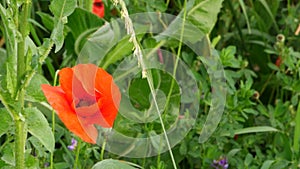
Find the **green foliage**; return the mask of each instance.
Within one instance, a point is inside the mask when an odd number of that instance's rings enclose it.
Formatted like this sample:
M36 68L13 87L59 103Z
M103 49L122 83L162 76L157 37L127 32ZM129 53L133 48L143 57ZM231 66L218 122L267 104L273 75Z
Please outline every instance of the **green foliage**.
M112 169L118 168L127 169L135 169L135 167L131 166L129 163L122 161L115 160L111 159L107 159L102 161L101 161L95 164L92 168L93 169L103 169L101 168Z
M54 146L55 142L54 141L54 137L50 127L49 126L49 125L46 118L44 116L37 108L28 108L26 109L25 110L25 117L27 122L28 128L29 133L36 137L45 147L48 151L53 152L54 150Z
M194 76L200 90L199 96L191 92L183 96L181 87L173 80L170 74L155 69L147 71L154 86L158 110L161 114L167 130L172 129L174 124L190 127L185 118L190 116L189 107L184 107L179 103L193 104L194 96L199 97L200 107L194 128L172 149L177 167L183 169L211 168L214 160L227 159L230 169L259 168L263 169L280 168L297 168L300 163L299 159L300 107L299 101L300 91L300 40L296 31L299 25L300 3L295 0L284 1L274 0L189 0L186 4L180 0L125 0L130 15L140 12L152 12L139 19L137 15L131 15L139 44L144 50L147 65L156 64L162 67L169 64L159 58L166 50L173 56L179 56L186 64L190 74ZM109 152L104 153L105 160L99 162L102 150L99 146L81 142L74 150L67 149L74 137L57 118L52 118L51 111L40 88L40 84L49 84L48 80L53 81L57 69L74 65L77 61L95 63L112 73L116 73L115 81L128 86L124 88L128 93L128 98L122 98L120 111L123 111L134 120L129 120L121 115L117 116L113 129L127 136L142 138L163 134L158 115L152 112L157 112L147 79L142 79L140 69L136 62L131 62L133 45L125 31L123 19L118 19L121 14L118 6L114 6L110 0L102 0L105 7L105 18L99 18L91 12L90 6L93 1L62 0L40 1L21 1L2 1L0 5L1 22L0 27L0 156L0 168L16 168L18 157L16 147L18 139L16 125L24 122L26 131L25 135L24 168L49 168L47 164L52 163L55 168L78 168L139 168L162 169L171 168L172 162L167 152L154 157L142 158L131 158L119 156ZM220 95L218 102L213 101L214 85L211 78L221 76L215 64L207 56L219 56L225 78L222 82L227 91L224 111L217 128L208 139L199 144L199 138L202 134L210 110L219 102L224 101ZM159 151L161 147L159 139L151 138L145 146L132 141L129 147L120 147L129 152L133 149L143 149L150 145L154 151ZM31 18L23 18L25 2L31 2L31 8L27 15ZM21 63L25 67L21 77L16 73ZM151 32L157 25L162 27L162 33ZM135 72L133 79L127 81L126 76ZM124 61L130 63L126 68L119 64ZM188 88L190 84L183 80L179 82ZM17 58L23 52L24 63ZM28 23L28 27L22 27L22 21ZM24 51L19 49L24 41ZM181 109L185 109L183 114L177 114ZM51 121L54 127L54 134L50 126ZM198 51L192 51L190 46L195 47ZM177 67L178 72L186 72ZM123 141L121 136L115 141ZM182 44L178 41L183 38Z

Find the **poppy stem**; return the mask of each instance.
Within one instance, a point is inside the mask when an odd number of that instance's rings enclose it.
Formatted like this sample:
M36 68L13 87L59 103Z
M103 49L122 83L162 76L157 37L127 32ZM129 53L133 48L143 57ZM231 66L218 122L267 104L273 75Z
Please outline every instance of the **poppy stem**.
M106 143L106 139L105 139L102 145L102 147L100 156L100 160L101 162L104 158L104 155Z
M106 135L105 137L102 145L100 157L100 161L102 161L104 159L105 145L106 147L107 137Z
M53 109L52 111L52 132L54 135L55 131L55 113ZM54 167L54 163L53 159L54 155L54 150L52 153L51 151L50 158L50 169L53 169ZM54 79L53 86L56 86L58 75L59 70L57 70L55 74Z
M77 169L78 167L79 155L80 157L81 143L82 143L81 139L78 139L78 143L76 149L76 155L73 169Z

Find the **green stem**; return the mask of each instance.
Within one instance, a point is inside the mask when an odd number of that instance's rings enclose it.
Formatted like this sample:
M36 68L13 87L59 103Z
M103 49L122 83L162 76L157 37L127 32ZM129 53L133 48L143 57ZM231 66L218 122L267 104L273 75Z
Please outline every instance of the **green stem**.
M55 131L55 113L53 109L52 111L52 132L54 135ZM50 159L50 169L53 169L54 165L53 156L54 158L54 152L55 151L51 152ZM56 86L58 75L59 70L57 70L55 74L54 79L53 86Z
M104 158L105 147L106 145L107 137L105 137L102 145L100 157L100 161L102 161Z
M22 79L26 70L25 71L26 67L25 62L26 62L25 45L25 39L27 35L28 21L30 4L31 4L30 0L26 0L23 5L21 9L20 16L20 23L22 24L18 24L20 33L21 33L21 39L19 43L18 41L17 58L17 72L18 86L19 88L22 84ZM23 102L22 100L19 101Z
M76 149L76 154L75 161L73 169L77 169L78 165L79 161L78 163L79 159L81 146L81 141L79 138L78 143Z
M25 122L19 118L18 117L14 117L16 118L15 123L15 128L16 126L15 133L15 161L16 169L24 169L25 167L25 142L27 134L25 126Z
M293 148L294 151L297 155L299 152L299 148L300 132L300 102L299 102L297 110L296 117L295 121L296 123L294 134L294 139L293 143L294 141Z
M26 61L25 46L25 39L27 35L27 26L29 14L29 10L31 2L30 0L25 0L27 1L24 1L19 14L20 18L20 23L18 20L17 22L18 28L21 35L21 38L17 45L17 81L16 92L17 90L16 96L18 93L18 102L20 103L20 107L19 112L15 112L14 114L15 128L16 126L15 133L15 161L16 169L24 169L25 167L25 144L27 135L27 131L25 125L25 121L23 116L24 104L24 94L25 90L22 87L22 80L24 75L26 71L26 67L25 63Z

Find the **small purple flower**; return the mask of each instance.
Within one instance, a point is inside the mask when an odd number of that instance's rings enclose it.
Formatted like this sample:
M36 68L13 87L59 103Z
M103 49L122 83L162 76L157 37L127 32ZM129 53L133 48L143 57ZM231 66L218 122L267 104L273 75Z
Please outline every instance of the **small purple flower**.
M77 144L77 140L73 138L72 137L71 143L72 144L68 146L69 151L70 150L74 150L76 148Z
M48 163L47 161L44 165L45 168L49 167L50 165L49 161Z
M214 160L212 165L211 166L216 169L228 169L229 165L227 159L223 157L222 157L218 160Z

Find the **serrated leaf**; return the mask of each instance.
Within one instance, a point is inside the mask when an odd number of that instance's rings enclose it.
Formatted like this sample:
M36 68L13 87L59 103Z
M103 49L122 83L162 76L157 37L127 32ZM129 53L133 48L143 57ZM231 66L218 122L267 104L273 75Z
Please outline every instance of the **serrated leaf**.
M126 162L124 161L115 160L111 159L108 159L101 161L95 164L92 168L93 169L135 169L137 168L133 167Z
M17 43L16 40L16 31L14 30L17 30L16 26L13 21L12 17L13 17L11 13L9 13L0 3L0 15L2 19L1 20L3 25L2 26L4 27L4 31L5 43L8 56L13 56L13 54L16 48ZM14 59L16 63L16 61L15 57L10 57L13 59Z
M7 110L3 108L1 108L0 111L0 137L4 134L6 133L13 128L13 123L12 118Z
M53 0L50 5L50 7L49 7L51 11L56 18L58 18L62 19L62 18L70 15L75 9L77 2L77 0Z
M14 95L15 94L15 90L17 82L16 75L16 70L15 66L12 66L12 63L7 62L6 65L6 85L8 86L6 86L11 95Z
M37 108L26 108L25 111L25 115L29 133L31 134L39 140L45 147L45 148L51 152L53 152L55 143L54 136L46 118L45 117Z
M13 146L14 144L15 143L11 143L7 144L3 149L2 151L3 157L2 155L1 160L6 161L4 162L10 165L13 166L15 165L14 150L13 152L14 148Z
M36 102L40 102L45 100L44 94L43 93L41 89L41 84L49 84L45 77L39 74L35 74L32 78L27 88L25 98L27 101Z

